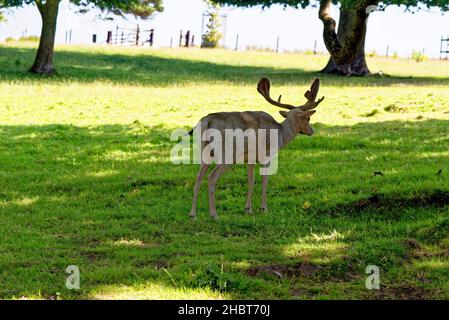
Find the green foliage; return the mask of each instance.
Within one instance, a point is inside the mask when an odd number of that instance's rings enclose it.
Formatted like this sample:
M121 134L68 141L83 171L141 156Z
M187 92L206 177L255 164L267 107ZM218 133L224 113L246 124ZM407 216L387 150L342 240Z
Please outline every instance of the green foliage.
M220 31L221 24L220 19L220 5L215 4L208 0L204 0L208 6L208 9L206 13L208 17L208 20L206 26L206 32L202 36L201 47L206 48L217 48L220 42L223 37L223 35Z
M39 42L40 38L41 37L35 36L24 36L26 37L21 37L17 40L20 42Z
M211 0L215 3L223 5L227 5L243 7L248 7L253 6L260 5L264 7L269 7L276 4L298 8L304 8L310 5L316 5L316 2L308 0ZM386 0L381 3L380 9L384 8L388 5L405 5L409 9L413 8L417 9L421 7L439 7L441 10L445 11L449 10L449 0L425 0L421 1L417 0ZM351 7L358 1L356 0L342 0L333 2L340 3L342 6Z
M86 10L93 6L97 7L104 11L111 12L118 15L127 14L132 14L138 17L145 18L149 17L156 12L163 12L163 0L69 0L73 3L81 7L82 9Z
M163 12L163 0L69 0L80 8L81 12L86 11L93 7L96 7L103 11L110 12L118 15L129 14L133 14L138 17L145 18L151 16L154 12ZM27 4L40 3L42 2L39 0L0 0L0 8L13 7L21 7ZM49 0L59 3L61 0Z
M264 7L269 7L273 5L278 4L286 6L290 6L298 8L299 7L305 8L311 4L311 0L210 0L213 2L222 5L229 5L243 7L248 7L252 6L261 5Z
M209 4L209 8L207 12L208 16L208 21L206 26L207 30L202 36L202 42L201 47L208 48L217 48L221 39L223 38L223 34L220 31L221 24L220 19L219 6L215 5Z
M417 50L413 50L411 58L415 61L419 63L428 59L428 57L422 52Z
M25 37L19 37L18 39L12 38L14 37L9 37L5 39L6 44L7 43L18 42L39 42L40 38L36 36L27 36Z
M208 288L214 291L222 293L226 293L227 290L237 290L241 291L238 281L230 274L222 269L224 268L223 264L220 266L210 263L208 265L204 266L198 274L196 274L194 278L189 284L194 287L203 288Z

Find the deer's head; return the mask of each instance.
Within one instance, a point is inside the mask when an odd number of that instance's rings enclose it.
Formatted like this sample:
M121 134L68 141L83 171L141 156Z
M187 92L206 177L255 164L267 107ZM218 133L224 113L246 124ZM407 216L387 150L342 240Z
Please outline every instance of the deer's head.
M305 134L310 136L314 134L314 129L310 125L310 117L316 112L315 108L324 100L324 96L320 99L316 100L319 89L320 83L319 79L315 79L310 90L305 93L305 96L307 100L306 104L299 106L295 106L288 104L281 103L282 96L279 96L278 100L273 100L270 96L270 81L266 78L262 78L258 84L257 91L271 104L290 111L280 111L281 115L291 121L294 130L297 133Z

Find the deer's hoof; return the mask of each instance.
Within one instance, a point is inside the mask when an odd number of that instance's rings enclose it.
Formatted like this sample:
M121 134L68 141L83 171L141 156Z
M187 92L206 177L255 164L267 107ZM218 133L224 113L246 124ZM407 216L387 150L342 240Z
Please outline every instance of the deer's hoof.
M252 214L253 212L252 207L251 206L247 206L246 205L245 210L247 214Z
M216 221L220 220L219 219L218 215L214 214L216 215L211 215L211 218Z
M196 213L195 212L191 212L190 211L189 216L191 219L192 220L196 220Z
M268 212L268 208L264 207L262 207L261 210L263 213L267 213Z

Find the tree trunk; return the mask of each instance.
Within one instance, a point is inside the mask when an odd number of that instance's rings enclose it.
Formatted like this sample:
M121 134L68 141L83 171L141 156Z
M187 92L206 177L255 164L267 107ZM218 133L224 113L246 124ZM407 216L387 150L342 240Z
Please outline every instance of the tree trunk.
M367 65L365 57L365 42L367 29L367 25L365 21L362 38L357 48L356 54L351 64L351 71L354 75L358 75L362 76L370 74L370 71ZM337 36L340 43L345 44L345 39L353 33L351 28L354 20L354 13L352 10L342 7L340 10L340 15ZM329 74L344 74L339 71L340 69L334 59L331 56L326 66L321 72Z
M366 63L364 49L366 36L367 22L369 14L368 6L377 4L377 0L361 0L355 8L348 8L342 7L340 10L340 21L337 34L335 31L336 24L330 15L330 7L332 4L332 0L320 0L320 7L319 16L323 23L324 27L323 38L331 57L327 65L321 72L342 75L354 75L363 76L370 73Z
M53 64L53 59L56 29L58 12L60 0L47 0L43 5L41 1L35 1L42 19L42 27L38 51L33 65L29 72L46 75L52 75L55 71Z

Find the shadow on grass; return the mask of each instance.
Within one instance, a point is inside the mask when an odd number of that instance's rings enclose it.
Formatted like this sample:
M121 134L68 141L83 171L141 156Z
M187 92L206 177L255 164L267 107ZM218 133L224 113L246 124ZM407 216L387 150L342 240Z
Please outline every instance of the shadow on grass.
M341 77L325 75L300 69L283 69L268 67L246 66L237 66L213 63L205 61L197 61L160 57L150 51L144 55L105 54L96 52L66 51L56 52L55 63L59 74L52 77L43 79L39 76L28 74L26 68L31 65L36 51L30 48L16 48L0 46L0 64L3 68L0 72L0 81L33 81L56 83L67 81L89 82L100 81L108 81L119 84L132 84L150 86L166 86L175 84L190 83L225 82L241 84L254 84L263 76L269 77L279 84L288 84L292 83L305 85L309 84L312 78L319 76L327 85L344 86L381 86L404 85L449 85L449 78L380 76L358 77Z
M81 127L62 125L36 126L0 126L1 179L0 200L0 235L1 297L35 296L40 292L45 297L51 297L60 291L63 297L95 297L109 286L119 291L122 285L143 287L147 284L159 284L171 290L203 290L208 287L231 298L354 297L371 297L364 288L365 266L373 262L386 269L410 267L409 249L403 242L416 235L423 244L439 234L437 244L444 240L447 229L447 203L434 207L427 203L404 207L391 207L374 218L369 207L346 213L342 207L382 192L406 203L419 192L449 191L447 150L449 121L430 120L418 122L389 122L339 127L316 125L319 133L315 138L298 138L281 154L279 174L270 179L269 214L244 215L245 177L243 167L224 176L217 192L220 222L214 222L207 215L205 185L201 191L198 221L192 222L187 218L197 166L173 166L169 160L170 148L169 131L163 128L151 129L142 125ZM72 264L80 266L82 274L82 289L76 292L65 289L65 267ZM411 281L407 290L416 290L421 285ZM383 171L383 176L373 178L373 171ZM435 293L431 287L424 297L433 297ZM308 209L302 208L305 200L313 205ZM335 218L329 215L339 210Z

